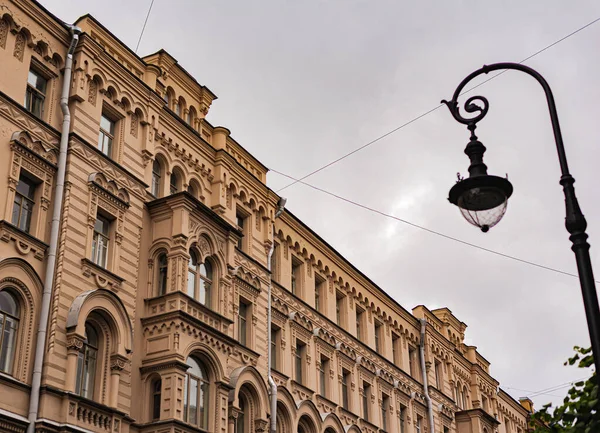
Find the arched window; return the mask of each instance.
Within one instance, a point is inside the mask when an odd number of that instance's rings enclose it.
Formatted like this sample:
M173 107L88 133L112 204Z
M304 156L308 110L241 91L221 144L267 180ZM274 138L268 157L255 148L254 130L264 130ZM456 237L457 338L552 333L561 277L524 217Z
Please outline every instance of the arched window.
M19 320L19 307L18 303L14 297L10 292L4 290L0 292L0 371L10 374L12 374L15 354L15 349Z
M151 396L152 420L156 420L160 419L161 399L161 393L162 381L158 378L153 381L151 386L151 390L152 394Z
M193 250L190 250L190 257L188 269L188 295L192 297L202 304L206 306L210 307L211 295L211 288L213 280L213 268L211 264L208 260L200 264L197 253Z
M194 358L189 356L186 363L189 367L184 386L184 420L189 423L202 429L207 430L208 426L209 400L210 394L208 378L205 367Z
M162 253L158 255L157 264L157 295L160 296L165 294L167 290L167 280L168 264L167 257L166 253Z
M177 174L174 172L172 172L170 178L170 194L174 194L177 193L178 189L178 184L179 180Z
M98 348L98 335L95 329L90 324L86 323L85 326L85 339L81 350L78 356L76 384L75 392L81 396L87 398L92 399L94 394L94 390L96 371Z
M236 426L236 433L246 433L246 425L248 424L247 420L245 399L240 394L239 399L239 407L240 411L238 414Z
M196 189L194 185L190 183L189 185L188 183L187 192L189 193L193 196L197 198L197 193Z
M468 396L468 392L466 387L467 386L463 387L462 398L463 396L463 409L465 410L469 409L469 405L468 403L469 399Z
M159 162L155 159L153 163L152 173L152 177L151 192L155 197L159 197L160 193L161 170L161 166Z

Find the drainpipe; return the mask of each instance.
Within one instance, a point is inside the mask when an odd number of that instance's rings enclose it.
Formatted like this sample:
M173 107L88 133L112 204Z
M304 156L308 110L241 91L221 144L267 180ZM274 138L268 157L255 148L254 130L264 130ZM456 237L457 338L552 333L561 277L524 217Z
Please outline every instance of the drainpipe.
M267 323L268 341L268 382L270 387L271 409L271 414L270 433L276 433L276 422L277 400L277 386L271 374L271 344L272 308L271 294L272 292L272 268L271 261L274 250L275 227L273 223L273 241L268 256L269 285L268 294L268 319ZM278 218L283 213L286 202L286 198L279 198L278 208L275 214L274 219Z
M71 43L69 47L65 64L62 90L60 104L63 116L58 162L58 166L54 196L54 202L51 226L50 238L44 282L43 295L37 335L28 417L29 423L26 433L34 433L38 415L41 380L52 291L55 272L56 258L63 199L69 133L71 120L68 102L71 84L73 56L74 51L78 43L81 30L77 26L68 25L72 36Z
M429 433L435 433L433 412L432 401L429 395L428 388L427 374L426 370L425 359L425 343L426 321L423 317L420 321L421 325L420 340L420 356L422 375L423 385L425 398L427 403L427 407L429 426Z

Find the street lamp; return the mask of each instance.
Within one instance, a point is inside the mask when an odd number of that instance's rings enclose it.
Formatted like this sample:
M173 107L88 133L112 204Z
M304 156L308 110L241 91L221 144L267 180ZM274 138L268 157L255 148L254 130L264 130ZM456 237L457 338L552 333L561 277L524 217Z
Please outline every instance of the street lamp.
M483 155L486 149L475 134L476 124L486 116L489 108L488 100L482 96L472 96L464 103L464 110L474 116L470 118L463 117L459 111L458 98L466 85L477 76L498 70L518 70L535 78L545 91L562 174L560 180L565 197L566 213L565 225L569 234L576 260L597 375L600 379L600 312L587 239L586 229L587 223L578 203L573 185L575 181L569 171L553 94L546 80L536 71L524 65L515 63L498 63L490 65L486 65L467 76L456 88L451 101L443 100L456 120L465 125L470 132L470 140L465 150L470 160L469 177L465 179L459 178L449 193L449 201L459 207L462 214L470 223L479 227L485 232L498 223L505 213L508 199L514 190L508 179L487 174L487 168L483 161Z

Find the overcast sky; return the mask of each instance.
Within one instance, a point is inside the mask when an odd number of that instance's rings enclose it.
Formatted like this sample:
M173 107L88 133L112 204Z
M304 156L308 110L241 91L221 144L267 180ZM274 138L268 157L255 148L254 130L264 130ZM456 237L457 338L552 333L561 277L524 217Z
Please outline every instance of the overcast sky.
M267 166L298 178L437 106L442 98L449 98L463 77L486 62L520 61L600 16L599 1L372 1L344 0L177 1L156 0L138 54L145 55L164 48L203 84L219 95L206 119L230 129L233 137ZM578 280L484 252L363 210L298 184L282 192L292 211L407 309L422 303L431 309L446 306L468 326L465 343L474 345L492 363L491 374L516 398L584 377L581 371L563 366L574 345L590 345ZM305 181L371 207L468 242L576 274L576 266L564 226L564 206L554 143L542 89L528 76L510 71L476 90L490 100L490 112L477 131L487 148L486 159L490 174L508 175L515 189L503 221L485 235L462 219L457 209L446 201L458 171L467 175L468 160L463 151L469 134L443 107ZM582 208L588 220L593 264L598 265L600 254L600 209L597 167L600 156L599 22L526 62L545 76L554 90L571 169ZM41 0L47 8L68 23L89 12L134 50L151 0ZM560 402L568 387L532 398L538 407L549 401ZM273 172L268 177L268 186L277 190L290 182Z

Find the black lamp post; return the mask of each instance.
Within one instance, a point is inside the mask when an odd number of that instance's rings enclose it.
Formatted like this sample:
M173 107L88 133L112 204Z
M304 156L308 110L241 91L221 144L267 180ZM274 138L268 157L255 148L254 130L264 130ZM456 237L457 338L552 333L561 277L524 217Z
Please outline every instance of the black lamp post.
M524 65L515 63L497 63L484 66L468 75L459 85L455 91L451 101L443 100L456 120L466 126L471 133L470 140L464 151L470 158L469 177L465 179L459 179L449 192L449 201L459 207L462 214L470 223L479 227L484 233L499 222L505 213L508 199L512 195L513 187L507 179L487 174L487 168L483 161L483 155L486 149L475 134L476 124L485 117L490 105L484 96L472 96L464 103L464 110L468 113L473 113L473 118L464 118L459 111L458 98L468 82L480 75L499 70L518 70L535 78L544 90L548 105L562 174L560 180L565 195L566 215L565 224L572 243L571 249L575 254L597 375L600 379L600 312L587 239L586 229L587 224L579 206L573 185L575 181L569 171L553 94L546 80L536 71Z

